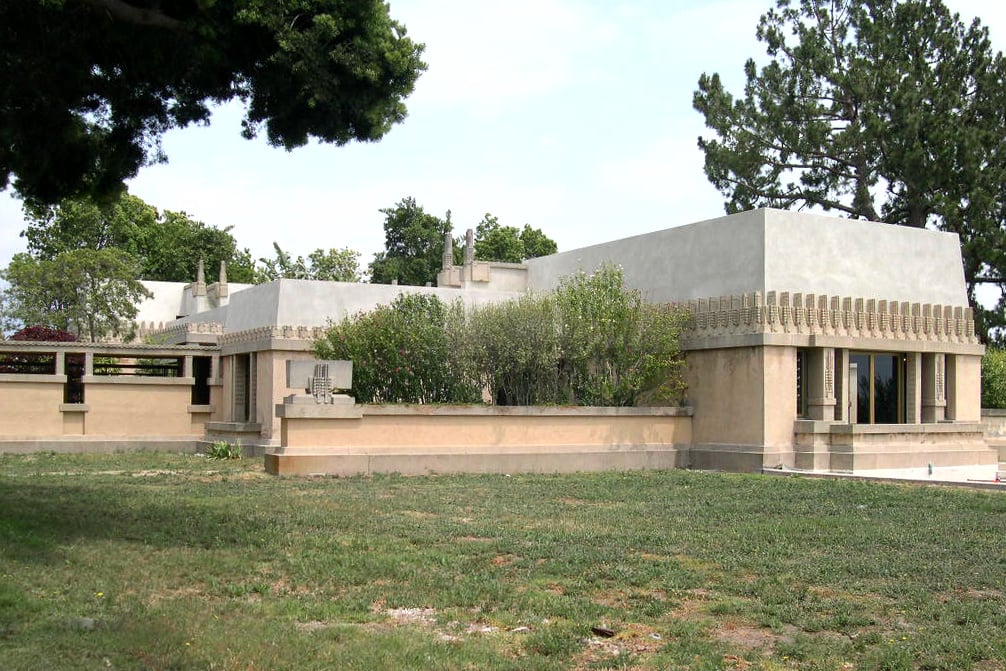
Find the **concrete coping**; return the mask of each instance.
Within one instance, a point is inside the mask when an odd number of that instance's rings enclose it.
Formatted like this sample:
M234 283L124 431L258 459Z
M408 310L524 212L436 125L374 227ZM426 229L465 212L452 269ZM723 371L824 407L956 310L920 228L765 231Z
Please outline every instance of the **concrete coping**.
M213 405L205 404L191 404L187 406L187 411L192 414L211 414L215 409Z
M478 405L404 404L366 404L361 406L365 415L430 415L453 416L515 416L522 417L555 416L583 417L590 416L639 416L646 417L693 416L693 408L688 406L676 407L543 406L500 406Z
M950 421L937 423L907 424L849 424L810 420L796 420L794 424L794 432L800 434L855 434L859 435L902 434L972 433L983 433L984 429L979 422L954 422Z
M191 386L195 384L195 379L191 377L172 377L125 375L85 375L83 378L83 384L107 384L130 385L160 385L183 386Z
M56 383L61 384L65 383L67 379L65 375L36 374L14 373L4 373L0 375L0 383L20 382L39 383Z
M69 413L85 413L89 411L89 405L82 403L60 403L59 408L60 412Z
M203 426L207 432L217 431L231 433L253 433L257 434L261 432L261 424L248 422L228 422L219 421L215 422L208 422Z
M984 417L1006 417L1006 409L982 408L981 411L981 415Z

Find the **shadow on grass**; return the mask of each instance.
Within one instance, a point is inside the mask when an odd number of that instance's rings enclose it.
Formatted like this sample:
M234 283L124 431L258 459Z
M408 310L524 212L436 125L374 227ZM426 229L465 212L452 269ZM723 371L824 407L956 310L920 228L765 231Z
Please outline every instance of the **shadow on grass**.
M44 562L62 561L63 557L58 548L72 544L78 540L105 540L133 542L156 548L185 547L208 548L256 545L264 525L253 514L237 516L232 509L201 498L198 504L185 500L184 495L161 488L133 488L115 484L96 484L80 485L61 483L14 482L9 480L0 485L0 557L10 560Z

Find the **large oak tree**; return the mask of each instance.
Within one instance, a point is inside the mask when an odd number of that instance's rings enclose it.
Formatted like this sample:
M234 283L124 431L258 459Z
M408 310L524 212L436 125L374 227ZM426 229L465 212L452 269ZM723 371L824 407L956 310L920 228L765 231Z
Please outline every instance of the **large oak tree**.
M26 199L52 204L66 197L88 195L101 198L116 194L143 164L165 160L158 140L167 129L209 120L211 104L239 98L247 105L243 133L249 138L263 130L270 144L292 150L314 139L333 144L378 140L406 116L405 100L425 66L421 59L423 46L408 38L404 27L390 18L387 4L379 0L3 0L0 11L0 189L10 184Z
M746 86L737 97L726 90L718 74L703 74L693 100L714 135L699 139L709 180L725 195L727 213L758 207L815 208L836 211L850 217L955 232L961 239L968 294L977 316L979 332L1004 324L1004 300L993 310L983 310L975 298L980 285L1006 286L1006 232L1003 227L1006 204L1006 60L990 46L987 29L976 19L969 27L937 0L782 0L760 19L756 37L767 46L768 62L760 67L751 59L745 64Z

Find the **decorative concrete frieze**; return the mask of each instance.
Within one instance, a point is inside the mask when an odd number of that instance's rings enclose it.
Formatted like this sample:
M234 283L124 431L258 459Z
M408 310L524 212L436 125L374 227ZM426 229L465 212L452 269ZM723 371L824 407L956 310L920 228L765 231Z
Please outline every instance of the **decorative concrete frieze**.
M261 327L225 334L219 340L221 345L230 345L274 339L291 340L313 340L321 338L326 331L326 327L293 326L287 325Z
M184 342L187 335L223 335L224 331L223 325L217 322L209 322L175 323L166 326L164 322L152 322L140 321L135 326L135 333L138 338L162 339L170 341Z
M708 337L755 334L819 335L871 339L980 344L975 332L973 314L970 307L910 303L878 298L846 297L773 291L761 292L697 299L686 303L692 314L689 337Z

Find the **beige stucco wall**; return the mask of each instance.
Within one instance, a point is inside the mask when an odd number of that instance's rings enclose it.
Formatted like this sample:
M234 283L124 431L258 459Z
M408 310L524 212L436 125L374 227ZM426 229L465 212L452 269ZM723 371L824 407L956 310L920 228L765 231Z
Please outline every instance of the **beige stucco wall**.
M693 433L695 442L699 444L722 444L751 445L760 444L763 430L762 419L763 392L762 379L762 363L758 346L732 349L693 350L687 354L687 366L688 404L694 408Z
M265 452L266 470L275 474L322 473L345 475L360 473L395 472L405 474L461 472L558 472L674 468L684 465L691 436L689 409L663 408L563 408L460 406L319 406L313 404L281 408L283 445Z
M0 437L53 436L63 435L63 415L60 411L60 406L63 400L63 376L52 376L53 380L45 382L27 381L15 381L22 376L0 375Z
M291 360L311 360L316 357L309 351L294 351L272 350L257 352L257 375L259 383L256 405L256 419L261 425L261 436L264 441L276 442L280 435L280 418L276 416L275 407L283 402L284 398L292 394L303 394L305 390L289 388L286 383L286 361Z
M278 452L288 454L302 448L321 448L334 453L368 451L436 450L442 452L487 452L515 447L525 450L548 450L560 447L686 445L691 442L691 418L675 409L651 409L513 408L474 406L363 406L363 416L359 419L311 417L282 420L282 447Z
M947 357L947 396L950 402L948 409L948 418L960 422L981 422L981 355L958 354Z
M191 378L85 378L85 402L81 404L63 404L64 376L51 376L45 381L25 381L23 376L0 375L0 452L22 453L43 450L60 450L158 449L172 445L179 449L188 449L205 434L205 422L212 417L206 406L191 406Z
M688 404L694 408L692 466L698 468L716 468L726 470L757 470L764 467L793 466L793 422L796 415L796 348L787 346L748 346L720 349L692 350L687 355Z
M85 382L85 399L88 410L84 418L85 431L88 436L202 436L204 415L190 413L188 409L191 401L191 384L180 383L146 384L131 384L127 382ZM174 378L182 382L186 378Z

